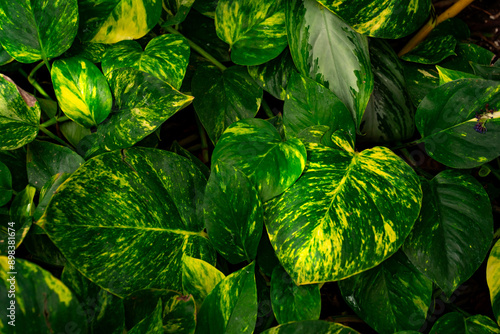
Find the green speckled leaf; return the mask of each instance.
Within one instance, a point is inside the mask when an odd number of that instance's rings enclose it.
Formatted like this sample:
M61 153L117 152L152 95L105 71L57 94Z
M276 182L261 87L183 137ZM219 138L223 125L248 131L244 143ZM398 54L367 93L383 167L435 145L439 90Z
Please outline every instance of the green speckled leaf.
M276 57L283 51L287 44L287 36L285 24L284 0L266 1L244 0L219 0L216 11L215 20L216 30L219 38L229 44L231 51L231 58L234 63L242 65L257 65L262 64Z
M195 302L192 296L184 296L177 294L165 300L163 314L163 329L165 334L194 334L196 327L196 323Z
M78 3L79 7L80 21L78 33L81 40L85 42L89 41L99 43L113 44L123 40L137 39L142 37L148 33L158 22L162 11L162 0L80 0Z
M400 57L402 60L424 64L436 64L450 56L456 55L455 50L454 52L457 42L453 35L448 35L446 36L438 36L424 40L421 44L417 45L413 50L406 54Z
M0 73L0 150L12 150L21 147L34 140L38 132L41 111L39 104L33 96L20 88L9 78Z
M5 50L1 44L0 45L0 66L7 64L13 61L15 59L9 55Z
M112 105L112 96L106 79L98 68L90 61L84 58L67 58L56 60L53 64L51 72L51 76L55 93L61 109L70 119L83 126L88 128L98 125L109 115Z
M319 0L317 1L342 18L358 32L362 34L375 37L396 39L408 35L417 30L420 26L427 18L430 11L431 4L431 0L358 0L354 1L346 0Z
M423 99L430 91L439 86L439 74L435 67L436 66L407 62L402 62L404 70L405 81L409 95L414 106L417 107Z
M205 299L197 316L197 321L196 334L211 333L209 334L253 333L257 317L257 293L255 275L255 264L253 261L251 264L233 273L222 280Z
M391 255L400 247L412 228L420 208L422 194L419 181L415 173L406 163L387 148L377 147L360 152L346 151L327 147L320 144L308 143L308 165L304 173L297 182L280 196L265 204L265 222L272 244L283 267L297 284L309 284L340 280L376 266ZM339 139L333 136L333 140Z
M198 311L206 297L213 289L217 284L225 278L225 275L209 263L189 256L183 256L182 273L182 283L184 292L192 295L196 303Z
M338 323L330 322L319 320L308 320L306 321L293 322L285 324L266 330L261 334L300 334L304 333L325 334L360 334L353 329Z
M180 93L167 83L147 73L132 68L116 69L109 74L108 78L115 100L114 111L107 120L100 125L97 132L102 147L108 150L130 147L156 130L171 116L190 103L193 97Z
M373 88L373 76L370 63L367 38L357 33L339 18L314 0L289 0L286 6L286 17L288 36L291 54L295 64L301 74L311 78L333 91L348 108L352 113L357 129L359 126Z
M9 169L4 163L0 162L0 206L7 204L10 200L12 196L13 192L12 185L12 175Z
M294 321L311 320L319 320L321 309L321 297L319 285L315 284L309 285L297 286L282 267L278 266L273 271L271 281L271 301L274 314L279 324L283 324Z
M162 299L158 300L158 301L156 306L152 313L142 320L126 333L130 334L156 333L163 333L162 313L163 309L162 304Z
M412 138L414 133L415 125L414 119L415 109L408 94L405 82L403 68L398 57L390 46L382 40L374 39L370 39L370 53L372 68L374 75L374 89L365 112L362 119L360 130L364 135L360 139L375 143L398 142Z
M212 142L216 142L228 126L237 121L247 118L253 118L259 110L263 94L262 90L254 81L250 76L244 67L236 66L231 67L223 72L212 66L203 66L197 70L193 78L192 85L192 92L195 97L194 104L194 108L209 136Z
M165 288L178 290L182 288L182 254L204 259L210 263L215 263L215 254L204 233L201 208L206 180L196 167L186 159L169 152L143 148L117 151L100 155L88 161L81 167L58 189L44 215L39 223L61 251L86 277L106 290L120 296L145 288Z
M27 154L27 170L29 183L39 189L40 189L50 180L53 175L60 173L72 173L77 169L85 162L84 159L69 148L48 142L38 141L34 141L29 144Z
M199 159L190 152L185 149L179 145L178 141L174 141L170 149L170 151L171 151L177 154L186 158L196 165L205 177L208 179L210 175L210 169Z
M458 71L449 69L436 65L436 68L439 74L439 85L442 85L451 81L467 78L480 78L482 77L476 75L465 72Z
M445 170L429 181L422 181L424 196L421 212L418 220L404 245L404 251L412 263L422 272L440 286L447 296L451 296L454 290L474 273L481 264L486 256L493 236L493 221L490 202L487 193L479 183L471 176L451 170Z
M446 68L469 73L473 74L474 72L470 65L470 61L471 62L483 65L489 65L495 55L490 51L477 45L468 43L458 43L455 51L458 56L452 56L446 59L440 63L441 66Z
M481 116L481 122L485 122L486 133L481 133L475 130L475 126L478 122L476 113L482 114L487 104L493 108L500 109L500 82L477 79L462 79L450 82L431 91L421 102L416 113L416 126L422 136L422 140L425 144L425 150L431 157L447 166L455 168L471 168L479 166L499 156L500 152L500 112L486 113Z
M57 173L50 178L45 184L40 191L39 199L38 200L38 204L33 215L33 220L36 221L41 218L52 197L59 187L64 181L70 177L71 173Z
M0 256L0 292L2 296L3 308L0 314L0 333L13 334L65 333L69 329L73 331L78 330L82 333L87 333L87 324L83 310L74 294L60 281L47 271L34 264L22 259L16 259L14 264L9 264L9 259L5 256ZM11 291L11 281L7 281L15 276L15 298ZM15 313L13 318L8 317L11 311L7 309L14 302ZM15 326L9 324L13 319ZM16 274L12 274L13 270Z
M70 47L76 35L78 27L78 7L77 0L18 0L14 1L8 0L0 0L0 38L3 48L20 63L31 63L41 59L55 58L60 55Z
M399 330L408 329L418 330L424 323L432 298L432 282L416 269L402 252L398 252L390 258L374 268L339 282L339 286L346 302L361 318L379 333L391 334Z
M342 101L332 92L322 85L309 78L304 77L297 73L293 73L290 78L288 83L283 111L284 115L283 120L288 137L295 137L303 130L314 125L325 125L329 126L331 132L341 129L346 131L352 138L355 138L355 126L351 114Z
M486 316L482 315L475 315L465 319L465 323L467 334L500 334L500 328L493 320Z
M461 313L455 312L446 314L437 320L429 333L434 334L450 333L457 334L487 334L500 333L500 328L488 317L481 315L477 315L466 318Z
M263 210L259 195L252 182L244 173L233 166L220 161L213 166L207 185L205 199L203 207L205 225L212 244L219 254L231 263L235 264L246 260L250 262L255 259L260 238L262 233L263 223Z
M497 323L500 325L500 241L497 241L492 249L488 259L486 275L487 275L487 283L489 288L490 294L490 298L494 315L495 315Z
M112 46L107 50L102 62L102 68L105 75L118 68L131 67L150 74L170 84L176 89L180 88L184 77L189 59L190 51L189 45L183 37L178 35L167 34L156 37L151 40L143 51L141 46L136 41L123 41Z
M166 13L165 21L162 23L162 27L179 24L184 21L190 10L195 0L163 0L163 8Z
M261 119L246 119L231 125L224 133L215 147L212 157L212 170L218 161L234 166L248 176L255 184L262 200L264 202L280 194L293 184L299 177L304 169L306 162L306 151L303 144L296 138L283 141L277 130L268 122Z
M68 57L79 57L87 59L94 63L100 63L106 51L110 46L110 44L96 43L87 42L85 43L80 42L79 39L76 39L70 48L64 55Z

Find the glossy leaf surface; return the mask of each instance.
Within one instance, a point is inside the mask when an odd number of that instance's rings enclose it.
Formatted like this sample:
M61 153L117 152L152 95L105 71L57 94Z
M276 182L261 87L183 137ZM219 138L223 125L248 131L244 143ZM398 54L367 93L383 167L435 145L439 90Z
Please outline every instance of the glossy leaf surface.
M463 334L487 334L500 333L500 328L488 317L481 315L477 315L466 318L461 314L457 312L452 312L445 315L438 319L431 329L430 334L450 333Z
M190 10L195 0L163 0L163 8L166 13L166 17L165 22L161 23L163 27L171 25L175 25L180 23L184 21Z
M487 274L487 283L489 288L491 304L492 304L493 312L496 318L497 323L500 325L500 241L497 241L493 247L488 258L486 276Z
M131 334L154 333L159 333L163 332L162 313L163 309L162 304L162 299L158 300L158 301L156 306L152 313L146 317L142 320L129 331L127 333Z
M360 333L348 327L341 324L330 322L323 321L319 320L309 320L307 321L303 321L293 322L285 324L266 330L263 334L290 334L309 333L309 332L317 334L358 334Z
M417 45L413 50L406 54L400 57L402 60L424 64L436 64L450 56L456 55L455 50L454 52L457 43L456 39L451 35L445 36L438 36L424 40L421 44Z
M12 175L9 169L4 163L0 162L0 206L2 206L9 202L11 198L13 193L12 188Z

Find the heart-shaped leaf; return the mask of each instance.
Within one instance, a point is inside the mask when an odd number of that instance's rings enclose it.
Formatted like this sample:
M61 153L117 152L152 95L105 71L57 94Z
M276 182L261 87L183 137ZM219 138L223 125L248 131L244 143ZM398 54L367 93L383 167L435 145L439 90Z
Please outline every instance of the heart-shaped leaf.
M261 198L264 202L280 194L294 183L299 177L304 169L306 161L306 152L303 144L296 138L283 141L277 130L268 122L261 119L246 119L231 125L224 133L215 147L212 157L212 170L219 160L240 170L252 180L256 186Z
M53 64L51 72L51 76L58 102L65 115L77 123L88 128L99 125L109 114L112 106L112 96L106 79L98 68L90 61L84 58L68 58L56 60Z
M351 112L358 129L373 88L373 75L371 69L367 38L357 33L347 24L314 0L292 0L286 2L286 18L289 43L291 54L295 64L301 74L311 78L333 91L348 108Z
M64 136L72 145L76 147L82 139L86 136L91 134L91 130L82 126L75 122L68 121L63 123L59 125L61 132Z
M84 275L103 288L119 296L144 288L165 288L181 290L182 254L201 258L213 264L215 260L213 250L204 233L201 207L206 180L196 167L186 159L170 152L151 149L131 149L102 154L88 161L81 167L58 189L44 215L39 223L62 252ZM90 256L94 261L88 262Z
M493 236L493 221L490 202L487 194L481 185L471 176L451 170L445 170L429 181L423 181L422 185L424 193L422 209L418 220L404 245L404 251L412 263L422 272L436 283L449 297L457 287L468 279L480 266L486 255Z
M186 70L190 53L190 49L186 40L182 37L178 35L167 34L156 37L151 40L143 51L139 43L132 41L123 41L112 46L107 50L102 62L103 71L105 75L118 68L131 67L150 74L170 84L176 89L180 89Z
M493 312L496 318L497 323L500 325L500 241L497 241L491 251L488 259L486 272L487 276L487 283L489 288L491 301Z
M77 0L55 0L51 1L39 0L18 0L14 1L0 0L0 38L3 48L20 63L32 63L38 60L58 57L70 47L77 33L78 25L78 7Z
M358 152L330 148L318 143L307 143L308 166L300 178L280 196L265 204L265 221L271 242L282 265L296 284L308 284L339 280L374 267L390 256L399 248L410 231L419 213L422 195L419 180L412 168L387 148L377 147Z

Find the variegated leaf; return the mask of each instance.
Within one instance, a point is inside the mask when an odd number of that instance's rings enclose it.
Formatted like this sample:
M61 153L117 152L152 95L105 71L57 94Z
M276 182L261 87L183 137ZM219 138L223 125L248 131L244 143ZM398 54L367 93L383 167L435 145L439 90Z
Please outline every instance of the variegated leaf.
M152 312L152 313L147 316L136 325L127 332L129 334L158 333L163 333L163 325L162 318L163 308L162 301L160 298L157 302L156 306Z
M265 222L271 242L282 265L296 284L311 284L343 279L376 266L395 252L401 245L411 230L420 210L422 194L418 178L412 168L388 149L383 147L376 147L359 152L351 150L334 149L311 141L307 144L308 154L308 164L305 172L293 185L280 196L265 204ZM340 138L332 137L334 142L341 142Z
M177 24L182 23L188 14L195 0L163 0L163 8L166 12L166 16L165 20L162 24L162 27L164 27Z
M408 53L401 56L402 60L424 64L436 64L450 56L456 55L455 50L454 52L457 42L454 36L450 35L444 36L436 36L425 40L420 44L416 46L413 50Z
M169 152L151 149L131 149L102 154L88 161L80 168L58 189L44 215L39 223L62 252L84 275L107 291L122 296L139 289L150 288L167 288L177 290L182 289L182 254L201 258L213 264L215 260L215 254L204 232L201 207L206 180L196 167L186 159Z
M98 68L90 61L84 58L68 58L56 60L53 64L51 72L51 77L58 102L65 115L77 123L87 128L98 125L109 115L112 105L112 96L106 79Z
M410 34L419 28L427 18L431 7L431 0L358 0L354 1L346 0L316 0L320 3L343 19L358 32L362 34L375 37L397 39Z
M101 43L112 44L124 40L137 39L142 37L148 33L158 22L162 11L162 0L81 0L78 2L80 15L79 34L80 39L85 42L90 41L96 43Z
M439 74L439 85L443 85L451 81L467 78L480 78L482 77L476 75L464 72L454 70L441 67L441 66L436 65L436 68Z
M8 54L0 43L0 66L7 64L13 61L14 59L13 57Z
M219 0L217 6L215 20L217 34L219 38L228 43L231 49L231 58L234 63L242 65L257 65L262 64L276 57L283 51L287 44L287 37L285 26L284 0L266 1L244 0Z
M476 315L466 318L463 314L456 312L452 312L444 315L436 321L429 333L431 334L452 333L475 334L496 334L500 333L500 328L488 317L481 315Z
M488 258L486 274L487 278L487 282L489 289L492 308L498 324L500 325L500 241L497 241L493 247Z
M218 0L196 0L193 6L198 12L210 18L215 19L215 15L216 9L218 2Z
M404 71L404 77L408 93L414 106L417 107L426 95L433 89L439 86L439 74L435 67L436 66L407 62L403 61L402 63Z
M31 63L40 60L58 57L70 47L77 33L79 16L77 0L18 0L14 1L6 0L0 0L0 38L3 48L20 63Z
M261 119L246 119L231 125L224 133L215 147L212 157L212 170L219 161L233 166L240 170L252 180L256 186L262 201L264 202L280 194L293 184L299 177L304 169L306 162L306 151L303 144L296 138L283 141L277 130L268 122Z
M64 173L58 173L52 176L45 184L40 191L38 200L38 204L33 215L33 220L36 221L41 218L44 212L52 197L55 193L60 185L69 178L71 174L62 172Z
M132 67L152 75L170 84L176 89L180 89L186 70L190 53L190 49L188 43L183 37L178 35L167 34L156 37L151 40L143 51L141 46L136 41L123 41L112 46L107 50L102 62L102 68L105 75L118 68Z
M441 66L450 69L469 73L473 74L474 72L470 64L470 62L483 65L489 65L494 57L494 54L490 51L477 45L469 43L458 43L455 51L457 55L449 57L439 64Z
M360 334L353 329L338 323L333 322L329 322L321 320L308 320L306 321L290 322L290 323L277 326L269 329L263 332L262 334L295 334L304 333L327 334Z
M291 54L295 64L301 74L311 78L333 91L348 108L352 115L358 129L364 112L373 89L373 74L371 70L367 38L357 33L347 24L314 0L291 0L286 2L286 18L288 37Z

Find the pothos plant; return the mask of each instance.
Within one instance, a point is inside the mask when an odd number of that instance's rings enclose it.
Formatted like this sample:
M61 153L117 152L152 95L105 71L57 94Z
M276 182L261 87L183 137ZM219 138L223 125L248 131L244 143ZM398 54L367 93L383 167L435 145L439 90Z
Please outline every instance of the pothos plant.
M0 0L0 137L0 213L2 217L0 308L0 333L356 333L356 323L343 322L321 307L323 284L337 281L342 297L356 315L378 333L500 333L500 243L495 243L492 207L481 177L499 177L500 135L500 69L491 52L467 42L469 31L463 22L453 19L439 24L419 46L398 57L393 48L429 20L434 27L430 0L401 1L363 0L354 1L308 0L162 0ZM450 298L478 269L486 272L493 317L459 311L446 313L432 324L426 316L434 311L438 301ZM201 152L197 157L175 142L169 150L157 148L172 128L172 115L183 116L199 133ZM423 161L440 162L439 172L424 168Z

